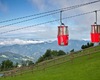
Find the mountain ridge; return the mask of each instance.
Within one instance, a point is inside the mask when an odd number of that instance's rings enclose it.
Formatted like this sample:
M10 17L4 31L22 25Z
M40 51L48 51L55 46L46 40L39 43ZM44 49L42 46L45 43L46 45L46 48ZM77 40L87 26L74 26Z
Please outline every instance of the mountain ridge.
M87 43L89 41L79 40L69 40L69 42L68 46L59 46L57 43L57 41L44 41L43 43L31 44L27 44L21 45L17 44L11 45L6 45L0 46L0 53L5 52L9 52L17 54L24 56L25 56L35 59L33 61L35 62L38 58L44 54L47 49L56 50L62 50L66 52L66 53L70 51L72 49L76 50L74 51L80 50L82 45Z
M14 62L12 63L17 63L15 62L21 63L23 61L32 60L32 59L26 56L23 56L15 53L9 52L2 52L4 53L0 53L0 63L5 60L9 60L8 59L12 61Z

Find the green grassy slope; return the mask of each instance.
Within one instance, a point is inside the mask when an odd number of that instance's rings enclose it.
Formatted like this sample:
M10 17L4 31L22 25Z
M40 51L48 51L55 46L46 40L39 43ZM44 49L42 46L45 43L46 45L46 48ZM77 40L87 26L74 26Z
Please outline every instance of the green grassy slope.
M47 68L46 67L44 71L44 69L39 71L36 71L32 73L33 72L28 72L21 75L19 75L12 77L0 78L0 80L100 80L100 52L96 52L90 55L79 57L73 59L73 61L68 61L67 63L67 61L61 64L60 64ZM98 46L92 49L87 49L87 51L91 52L98 49L99 51L100 47L100 45L98 48ZM80 54L75 54L75 56L81 54L81 52L78 53ZM49 65L53 63L55 63L51 61L51 63ZM60 59L57 60L60 61Z

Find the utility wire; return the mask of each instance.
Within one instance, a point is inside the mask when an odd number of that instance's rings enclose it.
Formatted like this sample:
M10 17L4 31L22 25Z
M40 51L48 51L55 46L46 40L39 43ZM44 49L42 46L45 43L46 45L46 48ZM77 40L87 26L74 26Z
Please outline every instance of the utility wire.
M31 27L38 26L49 23L55 22L60 20L61 19L58 19L54 20L46 22L33 25L24 27L22 28L15 29L3 32L0 33L1 34L6 34L7 33L16 31L26 29ZM96 12L94 11L90 11L92 12L88 12L75 15L63 18L62 17L63 20L66 19L72 18L84 15ZM100 11L100 10L96 10L99 11Z
M16 20L18 20L31 17L41 15L49 13L59 11L68 9L66 10L69 10L74 9L80 7L92 4L99 2L100 2L100 0L95 0L97 1L94 1L82 4L73 6L62 8L50 11L40 13L31 15L26 16L22 17L20 17L12 19L1 21L0 22L0 23L4 23Z

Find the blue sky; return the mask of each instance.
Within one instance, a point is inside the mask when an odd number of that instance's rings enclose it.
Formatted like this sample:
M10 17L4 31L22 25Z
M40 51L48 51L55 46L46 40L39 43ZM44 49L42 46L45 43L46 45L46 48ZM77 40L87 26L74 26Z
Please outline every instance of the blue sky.
M60 9L58 8L68 7L74 5L76 5L89 2L92 1L96 1L94 0L82 0L84 1L78 0L0 0L0 21L5 20L6 20L23 16L32 15L30 14L35 14L51 10ZM43 40L49 40L53 39L56 40L57 34L57 26L60 25L59 21L57 22L52 23L48 24L45 24L40 26L36 26L31 28L25 29L18 31L13 32L4 34L0 36L1 41L3 38L6 39L26 39ZM70 39L76 39L81 40L85 39L86 40L90 40L90 28L91 24L93 24L95 20L94 18L94 14L88 14L90 15L86 15L75 18L70 19L66 20L63 20L64 23L68 26L69 26L69 35ZM9 26L5 28L0 29L0 32L4 32L10 30L19 28L27 26L33 25L44 22L57 19L59 18L59 14L56 14L46 17L35 20L30 21L23 23L18 24L11 26ZM69 11L63 13L63 17L68 17L66 16L74 15L82 13L91 11L100 9L100 2L98 2L98 3L90 5L73 10ZM7 25L5 24L10 24L10 22L6 22L8 23L0 23L0 26ZM98 17L98 24L100 19ZM98 11L98 16L100 16L99 13ZM19 19L18 21L20 21ZM17 22L16 20L15 22ZM12 21L11 23L13 23Z
M23 16L29 15L32 14L37 13L37 11L36 7L35 7L32 5L30 0L0 0L0 3L4 6L1 8L6 8L6 10L2 11L4 10L1 10L1 14L0 15L2 18L0 19L4 19L4 20L18 17Z

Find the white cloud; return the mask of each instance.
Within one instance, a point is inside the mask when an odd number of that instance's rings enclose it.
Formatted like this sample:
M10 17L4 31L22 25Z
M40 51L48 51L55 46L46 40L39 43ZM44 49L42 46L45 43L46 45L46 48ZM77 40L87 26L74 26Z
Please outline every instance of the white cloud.
M11 38L15 38L24 39L22 38L26 39L24 38L29 39L35 39L33 40L42 39L47 39L45 40L49 39L53 39L57 37L57 26L49 25L45 25L41 26L38 26L31 28L26 29L13 32L12 32L5 34L4 34L0 36L2 40L3 37ZM16 27L9 27L9 30L18 28ZM4 31L2 28L1 32ZM7 29L6 31L8 31Z
M35 44L40 43L44 43L44 41L40 41L28 40L15 39L9 39L11 40L0 41L0 45L12 45L17 44L21 45L28 44Z
M56 41L56 39L55 38L49 39L50 38L46 39L40 39L42 40L38 39L40 40L29 39L25 39L13 38L8 38L4 39L0 39L0 45L13 45L17 44L20 45L33 44L45 43L46 42L50 43L54 41Z
M7 34L2 34L2 37L4 35L8 35L6 36L14 34L12 35L17 35L20 34L21 35L26 34L30 34L28 33L33 34L41 32L39 33L44 32L45 32L45 28L44 30L43 27L39 27L35 26L37 27L33 27L25 29L12 32L8 32ZM4 33L11 30L15 30L19 28L23 28L23 25L22 27L14 26L9 26L5 28L1 28L0 31L0 33ZM8 27L9 27L9 28L8 29Z

